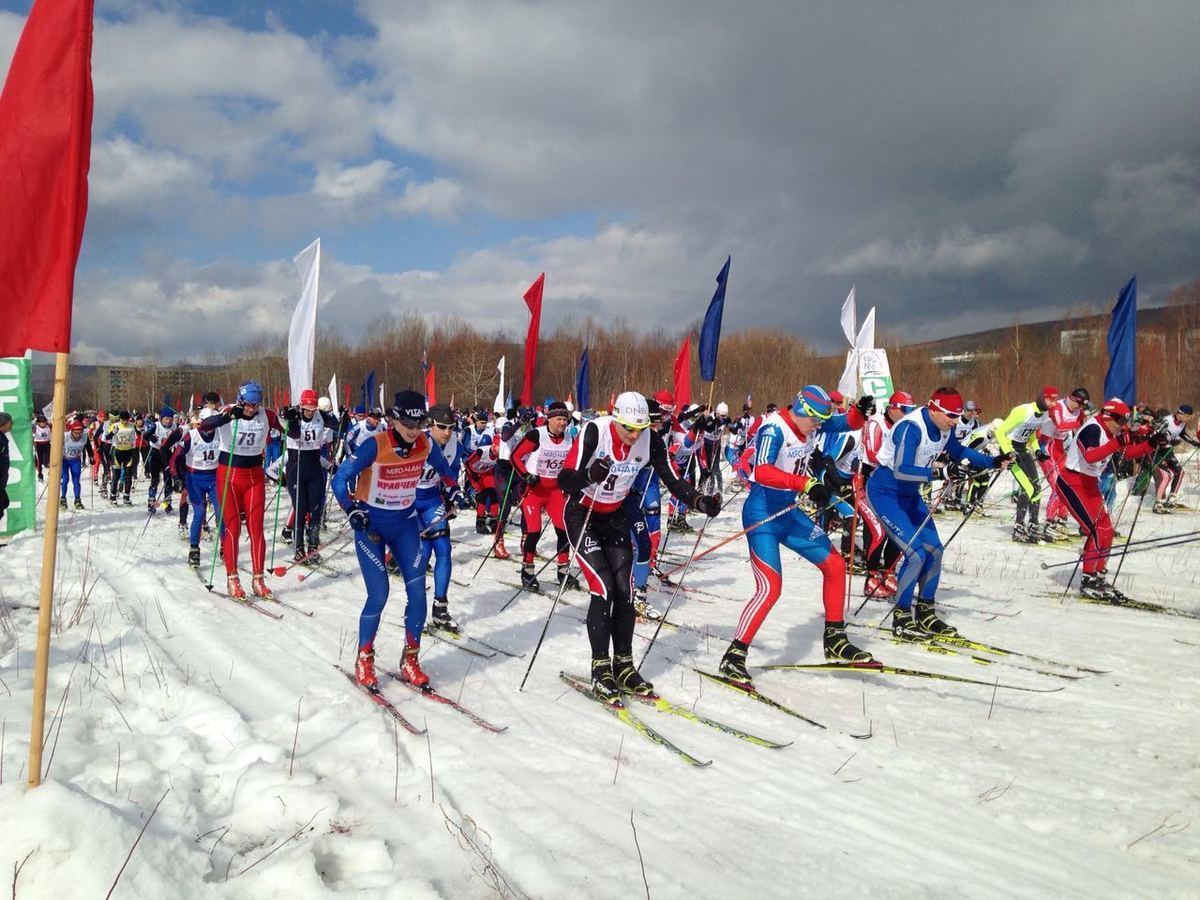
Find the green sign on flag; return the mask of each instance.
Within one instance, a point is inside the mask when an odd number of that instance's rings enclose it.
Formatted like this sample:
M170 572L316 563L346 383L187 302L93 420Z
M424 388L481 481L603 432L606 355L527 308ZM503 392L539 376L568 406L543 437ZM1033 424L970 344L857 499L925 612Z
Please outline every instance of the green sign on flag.
M31 360L27 358L0 358L0 409L13 417L13 428L8 435L11 467L9 471L7 488L9 505L0 524L0 536L10 536L35 526L37 497L32 435L33 408L31 374Z
M870 395L878 401L886 401L892 394L894 390L886 351L882 349L863 349L858 351L859 374L863 392Z

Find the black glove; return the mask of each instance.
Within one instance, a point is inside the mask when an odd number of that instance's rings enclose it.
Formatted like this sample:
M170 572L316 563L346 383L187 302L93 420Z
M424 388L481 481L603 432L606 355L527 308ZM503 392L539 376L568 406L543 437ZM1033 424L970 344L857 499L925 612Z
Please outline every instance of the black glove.
M611 460L607 457L600 457L592 462L588 468L588 479L593 483L599 483L604 481L608 476L610 472L612 464Z
M1043 448L1039 447L1039 448L1035 453L1035 458L1040 462L1048 461L1050 459L1050 455Z
M876 412L876 403L874 397L868 395L864 395L856 402L856 407L864 418L868 418Z
M456 485L453 487L443 489L443 501L448 511L455 506L459 506L463 498L462 490Z
M698 497L694 505L695 509L708 517L714 517L720 512L722 505L722 498L720 494L713 494L711 495L702 495Z
M300 416L298 408L294 406L286 406L281 412L281 417L286 421L290 423L298 420Z
M1149 441L1152 447L1159 448L1166 446L1169 442L1169 437L1164 431L1153 431L1149 437Z
M999 453L992 460L994 468L1001 468L1007 464L1010 464L1015 458L1015 454L1011 451Z
M805 492L812 500L818 508L824 507L829 504L831 496L829 489L822 483L812 479L807 487Z
M531 487L537 486L541 478L534 472L526 472L522 477L526 484Z
M369 508L364 504L359 503L353 508L349 512L348 518L350 527L357 532L364 533L370 528L370 521Z

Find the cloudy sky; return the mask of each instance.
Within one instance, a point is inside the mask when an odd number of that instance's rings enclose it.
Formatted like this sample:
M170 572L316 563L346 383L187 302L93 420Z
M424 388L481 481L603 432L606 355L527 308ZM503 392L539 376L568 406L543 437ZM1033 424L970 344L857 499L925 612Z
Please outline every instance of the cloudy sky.
M197 358L260 332L284 333L300 286L290 258L319 234L324 247L320 324L352 337L385 312L456 313L484 325L521 331L527 318L520 294L539 272L547 272L544 328L574 314L621 317L640 329L676 330L702 315L726 254L733 254L725 328L764 326L800 333L827 351L839 349L838 307L853 282L862 308L877 305L880 327L912 340L1057 315L1073 303L1110 298L1136 272L1143 305L1160 301L1170 287L1200 274L1200 2L785 2L480 2L176 0L98 0L94 52L95 120L89 216L77 286L73 345L86 361L150 355ZM4 72L30 4L27 0L0 0L0 64Z

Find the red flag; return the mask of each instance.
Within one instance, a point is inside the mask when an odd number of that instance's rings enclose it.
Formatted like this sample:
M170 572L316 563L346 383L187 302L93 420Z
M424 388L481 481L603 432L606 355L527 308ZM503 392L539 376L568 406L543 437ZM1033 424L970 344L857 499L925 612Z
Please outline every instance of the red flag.
M436 395L436 364L430 364L425 375L425 391L428 405L431 407L437 404Z
M349 408L350 404L350 387L349 383L344 385L344 393L345 397L343 405L343 408Z
M19 356L29 349L57 352L69 352L74 276L87 212L87 176L90 160L93 100L91 78L93 0L36 0L17 45L0 99L0 247L0 293L5 307L4 328L0 330L0 356Z
M677 410L681 410L691 404L691 377L690 336L684 339L676 358L674 365L674 400Z
M545 274L542 273L524 294L524 299L530 311L530 320L524 354L524 378L519 404L526 406L532 405L535 368Z
M615 407L616 392L614 391L610 393L610 400L608 406L608 414L611 415Z

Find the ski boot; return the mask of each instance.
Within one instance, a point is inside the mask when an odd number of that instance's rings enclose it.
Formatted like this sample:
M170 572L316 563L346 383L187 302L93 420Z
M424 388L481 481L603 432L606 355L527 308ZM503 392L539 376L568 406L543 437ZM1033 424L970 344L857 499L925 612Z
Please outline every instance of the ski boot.
M567 564L559 564L557 570L557 577L558 583L566 589L582 591L583 589L577 577L570 572Z
M592 693L603 702L616 706L620 706L620 691L614 676L611 657L592 659L591 666Z
M648 603L647 596L647 589L644 587L634 587L632 600L634 609L637 617L644 620L655 621L661 620L663 617L662 613Z
M894 637L903 640L913 641L911 640L923 641L928 639L930 635L924 631L915 619L913 609L904 610L897 607L894 611L892 617L892 632Z
M198 570L200 565L200 549L198 545L192 545L189 550L188 559L188 563L189 567Z
M918 599L915 608L913 618L917 625L929 635L938 636L952 636L957 634L957 629L939 618L936 614L934 602Z
M613 669L618 687L620 691L641 698L653 699L655 696L652 684L644 679L637 670L631 656L616 656L613 661Z
M149 515L152 516L157 512L157 505L156 501L151 497L147 502L147 507Z
M80 511L85 509L85 506L80 498L75 498L74 503L74 511Z
M260 572L252 574L252 593L256 598L266 600L275 600L273 593L265 582L264 574Z
M294 539L294 532L291 526L286 525L281 529L280 536L281 540L286 543L291 543Z
M534 569L533 563L526 563L522 565L520 573L521 586L525 590L536 593L541 593L541 586L537 579Z
M1018 523L1013 526L1011 537L1013 542L1018 543L1028 543L1028 536L1024 524Z
M166 513L170 513L174 511L174 508L171 500L168 499L163 502L162 508Z
M727 649L719 665L718 673L729 680L752 688L752 680L746 667L748 645L738 640L733 640Z
M898 581L894 570L890 570L885 573L885 586L891 597L895 597L898 593Z
M493 550L493 554L497 559L504 560L510 559L511 555L505 546L503 535L500 535L496 541Z
M100 490L100 494L103 499L108 499L108 490L107 481L101 483Z
M356 659L355 680L361 686L372 692L378 692L378 680L375 672L374 663L375 655L373 645L369 644L360 648Z
M123 499L124 506L128 507L132 507L133 504L131 499L127 494Z
M894 592L891 588L885 574L877 571L869 573L866 580L865 587L866 596L878 600L886 600L894 597Z
M481 516L477 516L475 527L477 534L485 535L490 534L485 518Z
M826 621L823 638L823 647L826 660L853 663L866 663L873 662L873 658L870 653L850 643L846 636L844 622L832 622Z
M180 540L188 540L190 537L190 528L185 524L181 522L178 526L178 534Z
M448 602L446 597L434 597L431 614L431 623L436 628L454 634L459 634L461 630L457 622L453 619L448 610Z
M293 558L293 564L299 564L310 562L309 558L303 548L296 548Z
M1171 514L1171 510L1166 501L1156 501L1153 505L1152 512L1156 514Z
M404 654L400 669L401 680L408 682L418 688L427 688L429 684L429 677L421 669L418 658L419 646L409 646L404 649Z
M321 556L318 551L320 544L319 528L315 528L309 527L307 534L308 559L314 564L321 562Z
M66 497L62 497L60 500L60 510L65 511L68 509L68 503Z
M240 582L239 576L236 572L232 574L227 574L227 591L230 598L237 600L246 600L247 596Z

